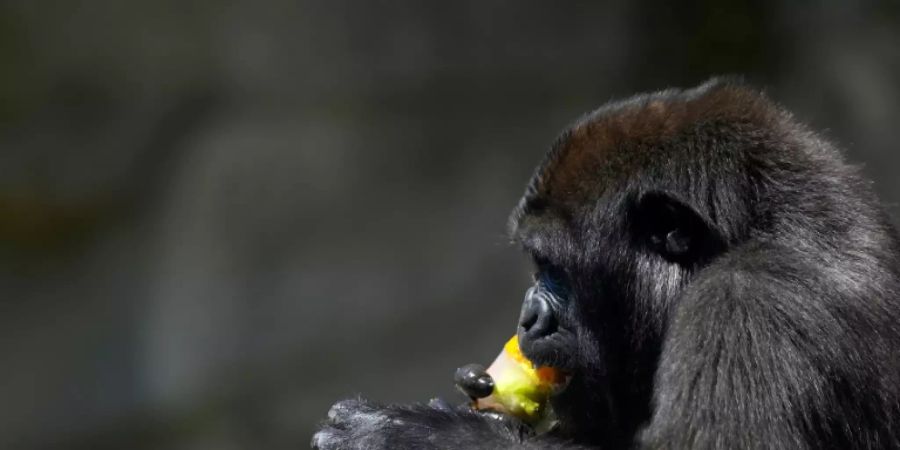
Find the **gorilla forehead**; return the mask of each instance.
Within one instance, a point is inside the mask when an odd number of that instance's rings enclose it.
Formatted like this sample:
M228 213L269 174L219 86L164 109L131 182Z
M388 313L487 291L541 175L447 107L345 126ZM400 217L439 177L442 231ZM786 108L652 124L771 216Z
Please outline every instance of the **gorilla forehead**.
M742 150L770 139L780 140L785 123L791 123L789 114L772 102L762 93L745 86L737 80L717 77L693 89L670 89L610 103L582 117L560 135L530 181L524 195L510 218L510 233L517 238L525 221L569 221L574 219L606 191L639 178L647 184L676 182L691 177L697 178L716 161L740 159Z

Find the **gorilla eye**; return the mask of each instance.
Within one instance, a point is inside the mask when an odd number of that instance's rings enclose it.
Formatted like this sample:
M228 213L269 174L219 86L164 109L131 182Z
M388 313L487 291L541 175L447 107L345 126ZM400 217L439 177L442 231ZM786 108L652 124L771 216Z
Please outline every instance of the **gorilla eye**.
M558 266L546 261L536 260L537 272L535 275L535 281L545 289L559 296L563 296L568 290L568 278L565 270Z

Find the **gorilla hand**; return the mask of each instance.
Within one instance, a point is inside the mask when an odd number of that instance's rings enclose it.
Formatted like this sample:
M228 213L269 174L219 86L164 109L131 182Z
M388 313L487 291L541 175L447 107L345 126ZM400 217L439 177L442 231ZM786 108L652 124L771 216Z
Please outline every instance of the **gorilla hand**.
M522 442L531 435L530 428L515 420L498 420L496 416L477 412L467 406L453 407L441 400L433 400L427 405L380 405L360 399L339 401L328 411L328 419L319 431L312 438L311 447L318 450L343 450L377 448L404 449L470 448L481 449L521 448Z

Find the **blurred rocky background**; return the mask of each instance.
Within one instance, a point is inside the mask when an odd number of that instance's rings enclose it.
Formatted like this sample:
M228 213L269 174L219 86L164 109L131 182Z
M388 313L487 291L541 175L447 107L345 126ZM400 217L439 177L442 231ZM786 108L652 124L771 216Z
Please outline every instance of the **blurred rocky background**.
M886 203L893 206L900 198L897 134L900 103L900 4L887 1L827 2L726 1L579 3L476 0L447 2L132 0L54 1L0 0L0 449L294 449L307 447L314 426L334 400L360 393L384 401L417 401L436 395L452 397L452 369L471 360L489 362L513 330L528 275L526 261L504 236L505 220L537 161L564 125L603 102L638 91L692 85L718 73L741 73L847 149L850 159L864 165Z

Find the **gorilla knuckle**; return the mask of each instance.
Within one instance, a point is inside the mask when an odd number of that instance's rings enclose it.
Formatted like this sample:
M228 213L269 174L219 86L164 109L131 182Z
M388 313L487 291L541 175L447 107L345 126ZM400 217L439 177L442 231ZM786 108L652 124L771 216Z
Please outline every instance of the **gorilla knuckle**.
M346 420L351 415L360 411L363 406L363 401L356 399L348 399L339 401L332 405L327 414L328 419L332 421L337 421Z
M311 449L316 450L339 450L343 447L341 446L342 440L334 430L324 429L315 433L312 438L310 444Z

